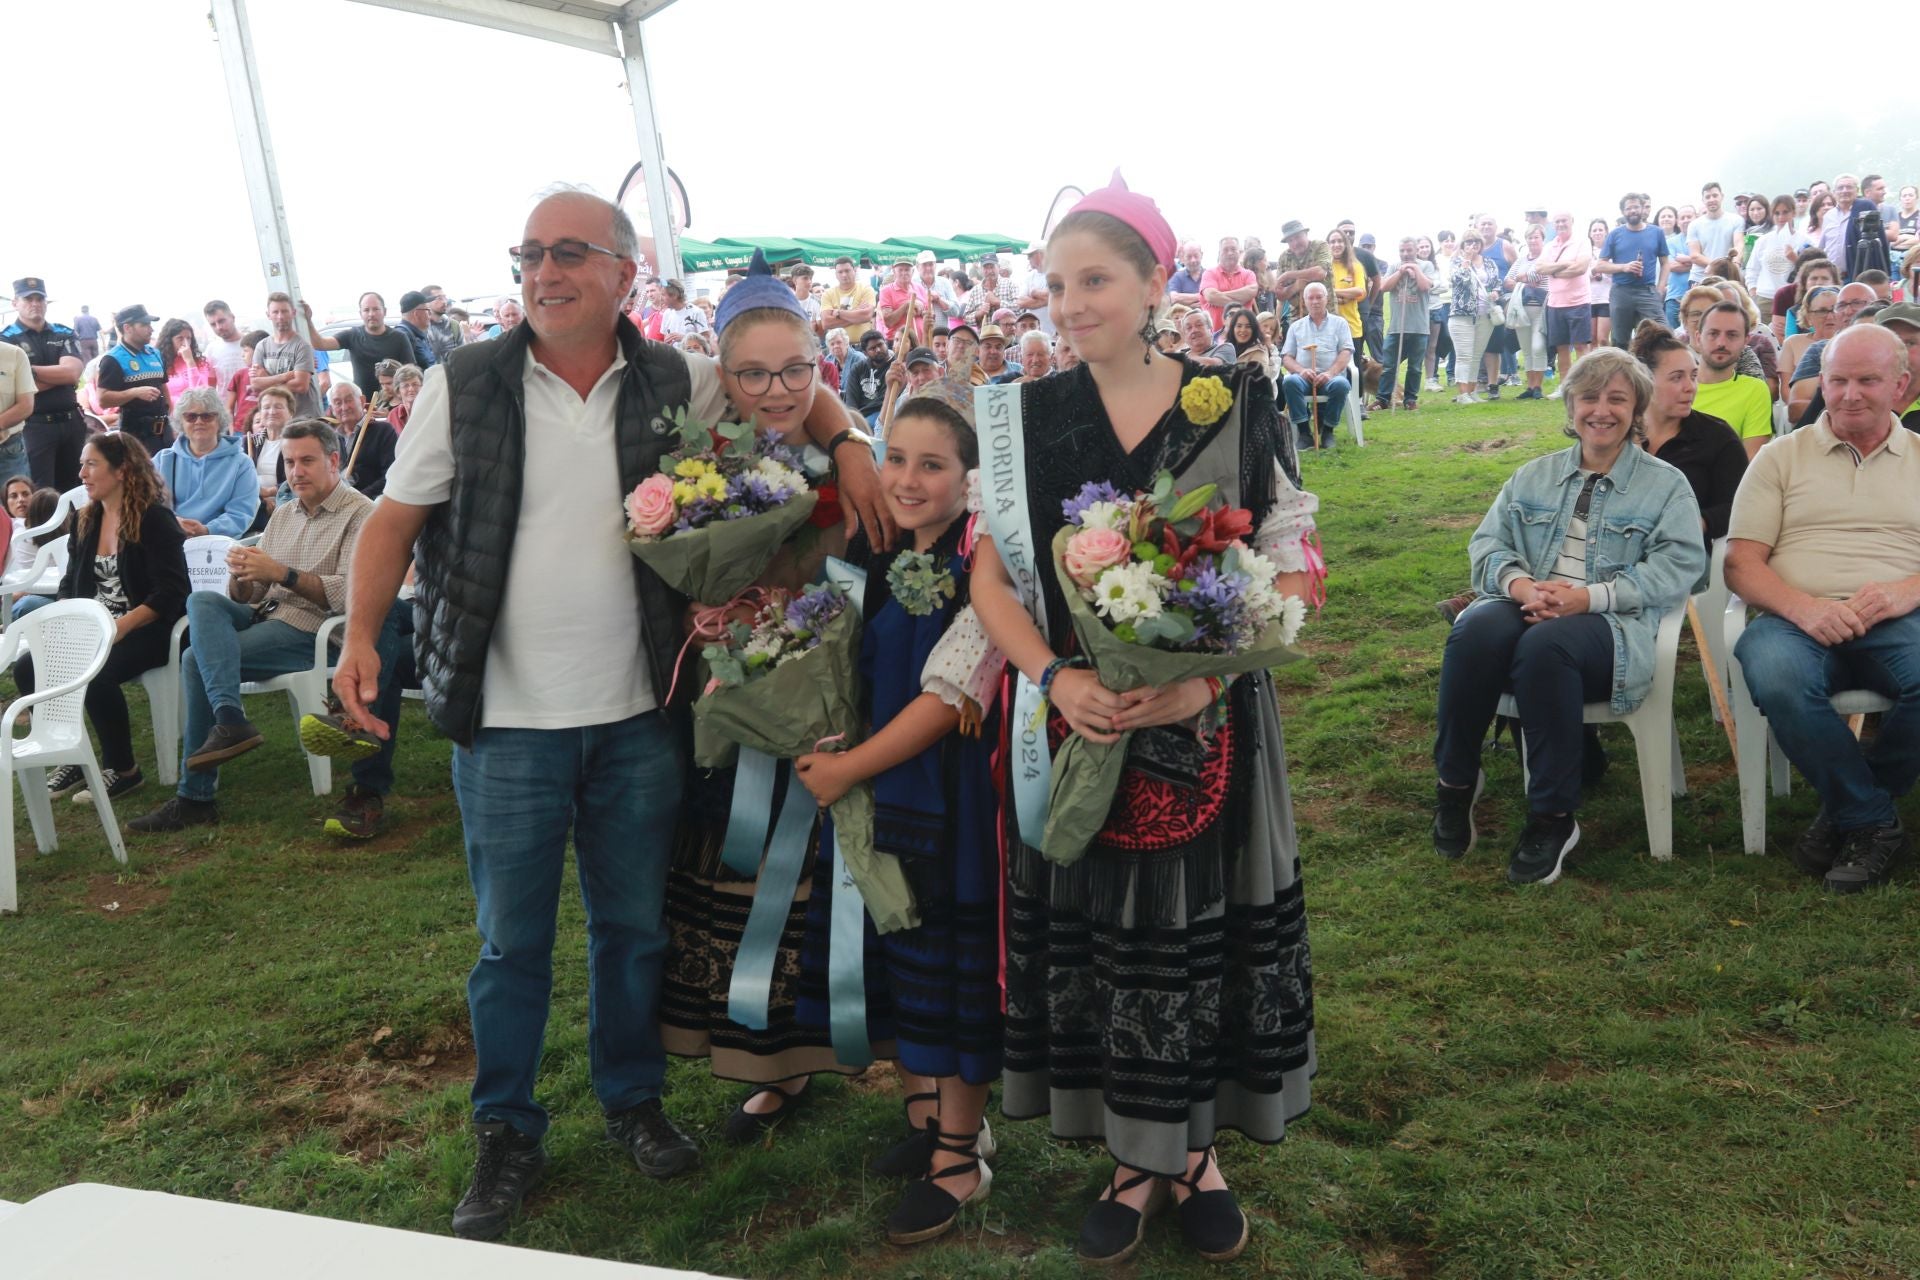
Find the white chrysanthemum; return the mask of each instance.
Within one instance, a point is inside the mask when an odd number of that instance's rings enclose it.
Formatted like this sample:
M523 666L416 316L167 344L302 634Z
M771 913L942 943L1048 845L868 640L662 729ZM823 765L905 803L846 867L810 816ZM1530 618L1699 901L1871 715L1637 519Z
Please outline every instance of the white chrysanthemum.
M1117 624L1161 616L1162 608L1161 591L1169 585L1168 580L1155 572L1152 566L1142 562L1132 562L1106 570L1096 582L1094 603L1097 611L1104 617Z
M754 472L770 486L792 493L801 491L807 487L806 479L800 472L773 458L761 458L755 465Z
M1081 521L1082 527L1118 530L1122 529L1126 522L1126 515L1117 503L1106 501L1096 501L1089 504L1084 508Z
M1242 544L1238 544L1237 571L1247 574L1256 586L1264 586L1272 584L1279 574L1277 566L1268 558Z
M1305 603L1297 596L1287 596L1284 601L1281 614L1281 641L1285 644L1292 644L1304 623L1306 612Z

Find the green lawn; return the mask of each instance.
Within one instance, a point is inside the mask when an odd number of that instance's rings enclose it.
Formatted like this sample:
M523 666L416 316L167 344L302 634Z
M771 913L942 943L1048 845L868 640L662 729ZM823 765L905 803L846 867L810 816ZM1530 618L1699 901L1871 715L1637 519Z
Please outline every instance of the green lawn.
M1587 803L1577 860L1557 886L1517 890L1504 883L1504 855L1524 813L1513 752L1491 754L1481 850L1457 865L1436 859L1426 841L1432 709L1444 628L1430 604L1465 583L1465 539L1502 478L1523 460L1560 445L1558 404L1453 407L1431 395L1426 409L1368 422L1369 447L1306 460L1333 575L1331 604L1306 634L1314 660L1281 673L1318 971L1320 1073L1314 1110L1279 1148L1223 1142L1224 1165L1255 1220L1248 1255L1224 1269L1197 1262L1164 1219L1127 1274L1349 1277L1905 1277L1920 1274L1920 1020L1911 869L1889 889L1838 901L1795 873L1779 850L1812 813L1806 786L1771 808L1774 857L1743 857L1728 746L1711 718L1691 640L1682 644L1679 704L1691 793L1676 804L1676 860L1648 859L1629 738L1609 729L1614 769ZM40 859L20 821L22 915L0 919L0 1198L21 1200L74 1180L97 1180L440 1232L468 1174L464 978L476 947L445 745L409 709L394 827L368 847L325 843L282 701L259 701L272 745L229 768L220 829L133 842L131 869L116 872L90 812L60 804L61 850ZM823 1100L765 1149L723 1150L713 1137L739 1091L677 1063L669 1108L708 1143L704 1170L675 1184L650 1184L603 1141L588 1078L582 933L577 901L567 906L542 1094L555 1113L550 1174L509 1243L756 1277L1071 1276L1077 1220L1110 1168L1097 1150L1052 1143L1040 1125L1003 1123L994 1195L950 1241L909 1252L886 1247L878 1226L896 1190L863 1174L864 1159L896 1133L891 1077L824 1083ZM120 804L123 821L161 799L154 784Z

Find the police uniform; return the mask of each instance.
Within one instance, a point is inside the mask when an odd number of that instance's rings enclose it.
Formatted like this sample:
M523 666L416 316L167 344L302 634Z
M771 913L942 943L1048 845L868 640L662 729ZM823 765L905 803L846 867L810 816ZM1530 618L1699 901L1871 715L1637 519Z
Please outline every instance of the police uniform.
M66 490L77 486L80 453L88 434L85 420L79 409L76 386L70 384L36 390L34 414L26 420L25 432L28 468L35 486ZM36 330L16 321L0 331L0 339L23 349L34 367L55 367L64 358L82 359L78 339L70 327L50 322ZM14 281L14 297L37 294L45 297L44 280L30 277Z
M121 405L119 411L119 429L122 434L139 441L151 457L172 443L173 433L169 419L170 405L166 375L159 351L150 343L137 350L129 347L123 339L103 356L96 370L96 383L102 391L124 392L150 386L159 388L160 395L152 401L133 399ZM115 324L122 332L131 322L152 323L152 319L143 306L135 305L116 313Z

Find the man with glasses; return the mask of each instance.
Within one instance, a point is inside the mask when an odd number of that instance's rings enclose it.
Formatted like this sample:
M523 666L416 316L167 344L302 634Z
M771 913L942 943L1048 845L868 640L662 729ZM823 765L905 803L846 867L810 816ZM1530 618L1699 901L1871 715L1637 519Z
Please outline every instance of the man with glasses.
M1818 418L1826 408L1821 385L1822 360L1831 339L1817 337L1803 352L1789 379L1788 414L1795 427L1807 425ZM1831 322L1834 335L1859 322L1863 309L1878 300L1870 284L1855 281L1834 292L1825 288L1814 290L1806 307L1808 319L1814 323L1816 333L1827 314L1825 308L1831 307Z
M34 276L12 282L17 319L0 331L0 341L24 351L31 373L23 389L32 395L31 415L25 419L24 430L0 446L0 458L13 473L30 474L35 487L51 487L64 491L78 485L79 459L88 432L78 404L76 387L84 367L74 330L46 320L47 293L44 281Z
M321 416L320 397L316 382L314 348L294 329L294 307L288 294L274 291L267 298L267 316L272 329L268 337L254 346L253 369L249 384L254 394L276 385L283 387L294 397L293 419Z
M402 363L411 363L424 370L438 363L428 338L432 315L429 300L421 291L408 291L400 300L400 319L394 327L407 337L412 347L412 358Z
M380 389L376 367L381 360L393 360L401 364L414 363L413 343L409 336L385 324L386 311L383 297L377 292L370 291L360 296L359 305L362 324L331 336L323 334L314 322L310 305L302 299L300 305L315 351L346 350L351 358L354 380L364 396L371 397Z
M622 310L638 269L639 239L627 214L593 193L562 186L538 202L510 254L519 269L526 320L494 342L462 346L427 374L399 455L353 559L348 634L334 683L346 718L383 738L391 727L373 711L384 665L376 643L410 563L416 567L415 649L429 719L456 744L452 765L482 946L467 985L476 1056L472 1114L478 1149L472 1183L453 1213L454 1233L471 1239L499 1236L544 1168L548 1116L534 1094L550 1001L557 914L570 827L586 914L591 1075L609 1135L647 1175L666 1178L694 1168L699 1151L661 1109L666 1066L657 1020L667 935L663 917L667 862L684 782L685 707L668 709L688 602L626 550L624 500L677 444L669 413L717 423L728 408L716 363L643 338ZM831 396L815 392L806 427L837 465L843 505L882 548L889 544L870 445Z

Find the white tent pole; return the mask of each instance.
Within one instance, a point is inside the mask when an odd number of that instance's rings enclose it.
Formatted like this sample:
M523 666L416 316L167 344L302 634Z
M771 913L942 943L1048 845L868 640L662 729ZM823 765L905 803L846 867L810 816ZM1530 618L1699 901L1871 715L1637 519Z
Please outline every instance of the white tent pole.
M269 291L284 291L297 300L302 297L275 164L274 154L244 0L211 0L211 15L220 51L263 272ZM296 324L303 324L296 313Z
M650 85L641 18L627 15L615 23L621 40L622 56L639 144L648 198L648 204L656 249L653 271L664 277L680 277L681 265L667 193L667 172Z

